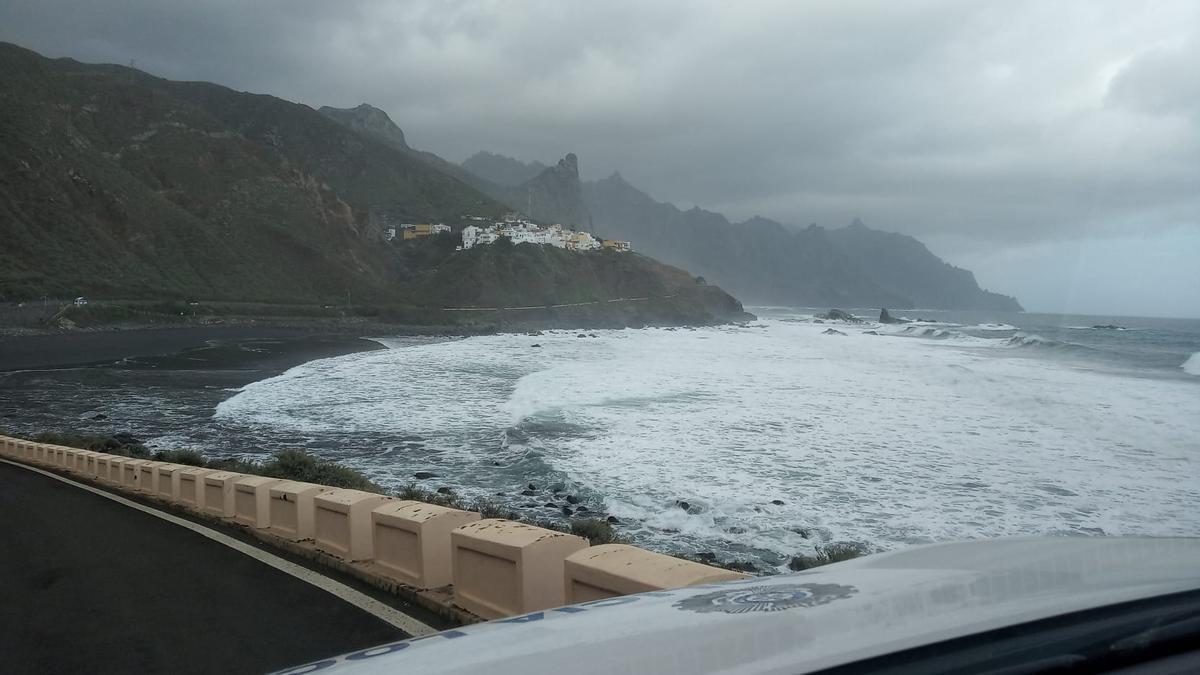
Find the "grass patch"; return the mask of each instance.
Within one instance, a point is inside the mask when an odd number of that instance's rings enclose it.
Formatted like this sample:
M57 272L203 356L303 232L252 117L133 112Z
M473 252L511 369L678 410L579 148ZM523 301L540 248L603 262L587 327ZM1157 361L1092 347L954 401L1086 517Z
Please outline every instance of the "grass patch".
M871 550L863 544L849 542L847 543L836 543L825 545L818 545L813 555L796 554L787 565L791 571L799 571L856 558L869 554Z
M385 494L383 489L360 472L332 461L323 459L300 450L286 450L275 454L269 461L257 462L234 458L211 459L196 450L182 449L158 452L153 456L157 460L227 471L251 474L274 478L321 484L332 487L357 489Z
M372 481L360 471L315 456L300 450L286 450L275 454L271 460L253 469L246 471L269 477L315 483L334 487L355 489L380 493L385 493L382 487Z
M571 520L569 530L571 534L588 539L592 545L620 543L629 543L617 534L611 523L597 518Z

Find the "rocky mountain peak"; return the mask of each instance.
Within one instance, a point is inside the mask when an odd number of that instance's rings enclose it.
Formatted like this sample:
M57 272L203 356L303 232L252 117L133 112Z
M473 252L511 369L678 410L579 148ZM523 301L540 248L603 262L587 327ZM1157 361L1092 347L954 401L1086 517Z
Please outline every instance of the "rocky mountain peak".
M358 132L367 134L401 149L409 149L403 131L390 117L386 112L367 103L363 103L353 108L342 109L325 106L319 109L320 113Z

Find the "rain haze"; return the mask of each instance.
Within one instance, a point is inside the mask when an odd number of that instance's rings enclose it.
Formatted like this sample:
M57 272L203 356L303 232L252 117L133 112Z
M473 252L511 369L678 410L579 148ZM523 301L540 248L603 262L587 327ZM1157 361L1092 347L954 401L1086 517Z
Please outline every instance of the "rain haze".
M857 216L873 227L916 235L948 261L975 271L982 287L1015 295L1032 311L1200 317L1200 45L1200 4L1192 2L939 2L879 3L235 2L9 0L0 7L0 38L54 56L126 64L171 79L205 80L310 104L349 107L366 101L390 113L414 146L459 162L480 149L550 163L570 151L579 154L583 179L601 178L615 171L662 202L697 205L741 220L757 214L795 225L843 226Z

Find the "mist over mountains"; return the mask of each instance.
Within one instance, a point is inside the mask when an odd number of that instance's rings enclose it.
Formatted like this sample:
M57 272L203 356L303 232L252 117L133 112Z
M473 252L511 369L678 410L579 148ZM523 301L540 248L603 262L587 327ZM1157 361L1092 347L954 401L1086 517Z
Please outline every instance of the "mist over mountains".
M382 111L365 104L352 109L321 108L323 113L353 129L362 130L465 181L491 197L542 222L555 222L595 232L599 236L632 241L636 250L718 284L748 303L785 305L1020 310L1017 299L981 289L971 272L946 263L911 236L871 229L858 220L843 228L829 229L813 225L800 230L760 216L734 224L721 214L697 208L682 210L672 204L659 201L630 184L618 173L597 181L580 181L577 156L570 153L552 167L481 150L459 165L407 147L402 130Z
M592 229L600 236L633 241L635 248L667 263L680 266L727 289L745 301L760 304L874 307L1021 310L1015 298L980 289L972 273L944 262L914 237L871 229L857 219L845 228L828 229L814 225L799 230L760 216L735 224L721 214L694 207L685 211L669 203L660 202L627 182L618 172L599 181L579 182L575 155L529 178L538 162L530 163L482 151L462 164L486 174L485 191L498 200L533 213L538 218Z
M551 166L480 152L460 165L410 146L402 129L384 112L367 104L345 109L309 106L201 82L173 82L120 66L83 64L69 59L47 59L17 46L0 43L0 146L7 169L0 187L0 232L6 244L0 252L0 298L20 299L83 293L126 298L197 297L280 302L320 302L347 297L433 306L450 297L460 302L484 291L449 287L469 277L477 287L491 282L477 275L437 276L454 251L441 245L420 253L384 241L385 230L402 222L446 222L460 228L465 214L496 216L511 208L542 222L555 222L634 243L646 288L680 290L680 279L698 279L700 288L727 289L750 302L780 305L1020 309L1015 299L980 290L971 273L946 264L911 237L872 230L859 222L843 229L792 228L762 217L732 224L723 215L695 208L686 211L654 199L616 174L604 180L581 182L577 157L570 153ZM538 303L610 297L620 284L574 280L556 295L539 286ZM538 269L514 270L505 278L567 278L559 261L529 255L520 259ZM704 292L684 315L726 314L731 300ZM594 270L593 280L610 278L619 268L609 263ZM685 269L684 277L655 261ZM435 276L443 285L423 284Z

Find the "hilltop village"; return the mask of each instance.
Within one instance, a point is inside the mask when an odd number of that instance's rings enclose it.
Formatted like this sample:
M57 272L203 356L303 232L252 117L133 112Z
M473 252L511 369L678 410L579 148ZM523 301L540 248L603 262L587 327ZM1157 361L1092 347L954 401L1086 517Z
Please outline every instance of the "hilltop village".
M529 244L553 246L557 248L575 251L609 250L627 252L631 250L630 242L610 239L600 239L587 232L573 230L558 224L540 225L511 213L505 215L501 221L489 222L490 219L480 216L467 216L465 220L472 221L462 229L462 243L455 250L463 250L494 243L501 238L507 238L514 244ZM452 231L450 225L421 223L417 224L402 224L397 227L388 227L385 231L385 238L389 241L396 239L398 234L402 240L418 239Z

